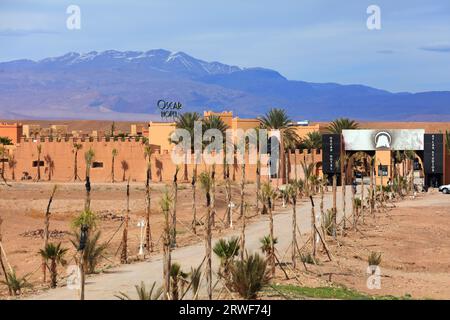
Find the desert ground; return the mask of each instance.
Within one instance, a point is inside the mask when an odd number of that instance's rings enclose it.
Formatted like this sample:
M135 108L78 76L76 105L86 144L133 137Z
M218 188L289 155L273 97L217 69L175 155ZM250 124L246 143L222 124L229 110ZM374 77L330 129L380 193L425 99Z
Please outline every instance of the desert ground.
M391 204L393 208L385 212L377 212L358 225L358 230L347 229L335 242L330 238L326 240L332 256L331 262L324 252L320 252L317 265L307 265L307 271L300 262L296 271L286 263L284 268L289 280L279 268L273 283L308 287L344 286L369 295L400 297L450 299L450 197L433 191L413 199L407 199ZM129 251L132 263L127 265L120 265L121 224L126 208L126 185L122 183L93 185L91 208L100 216L99 228L102 233L101 241L109 243L107 253L98 268L99 273L88 277L86 291L86 299L112 299L120 290L134 296L134 285L143 280L150 283L154 281L160 282L162 273L161 246L160 240L163 218L158 206L159 198L166 185L162 184L152 184L152 210L151 223L155 252L139 262L138 251L140 230L137 225L145 210L145 187L140 184L131 184ZM2 185L0 192L0 215L3 220L2 228L3 246L7 256L7 263L20 275L27 275L33 286L24 296L34 299L77 299L77 292L66 289L64 279L59 280L60 288L48 290L48 284L42 284L41 260L37 253L44 243L38 230L43 228L43 218L53 184L43 183L14 183L9 186ZM51 209L50 229L52 233L51 242L61 242L63 246L70 249L67 255L68 265L74 264L73 256L75 251L71 242L71 221L80 211L84 202L84 186L80 183L59 184ZM190 184L180 184L177 212L179 218L178 229L178 246L173 252L173 259L181 264L185 271L200 264L204 253L202 227L198 227L199 233L195 236L190 229L192 219L191 210L192 206ZM280 201L276 203L275 234L278 238L277 250L280 261L290 262L289 246L291 237L291 208L282 208ZM246 213L249 219L246 231L246 250L259 251L259 239L268 232L268 217L255 214L253 208ZM241 220L235 219L234 229L224 229L221 220L225 211L225 196L224 187L219 185L217 192L217 217L214 239L239 234ZM367 278L367 257L371 251L382 253L381 272L381 289L368 289L366 284ZM304 198L298 205L297 213L301 235L299 241L302 246L309 235L311 204ZM197 204L198 218L205 214L205 197L199 190ZM246 187L246 201L253 205L255 200L255 186L249 183ZM281 298L276 292L264 292L261 298ZM331 208L331 191L325 194L325 208ZM347 213L350 212L350 190L347 191ZM239 187L235 185L233 199L238 199ZM6 286L0 285L2 296L7 297ZM65 277L65 268L59 268L61 278ZM339 190L337 207L341 208L341 196ZM227 294L221 294L221 298L226 298ZM216 258L212 264L217 267ZM316 196L316 205L320 199Z

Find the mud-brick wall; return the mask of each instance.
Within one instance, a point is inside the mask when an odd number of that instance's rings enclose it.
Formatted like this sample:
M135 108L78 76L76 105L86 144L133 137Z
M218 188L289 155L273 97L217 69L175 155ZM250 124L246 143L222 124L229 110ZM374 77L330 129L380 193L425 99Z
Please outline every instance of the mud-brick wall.
M132 139L123 141L121 140L116 141L103 139L94 141L76 139L64 140L60 141L47 139L43 141L35 141L31 139L25 139L18 144L13 152L16 163L14 170L15 170L16 181L20 179L26 171L34 180L37 176L37 167L33 166L33 162L38 160L38 145L42 146L40 158L44 165L40 168L42 180L48 180L50 173L52 181L70 181L74 179L74 172L75 154L73 146L76 142L83 146L78 152L77 161L78 174L81 179L84 180L86 169L84 157L86 150L87 152L91 147L95 154L94 161L97 165L91 169L91 180L97 182L104 182L111 181L112 171L112 150L115 149L119 152L115 159L115 180L122 181L123 173L122 167L126 167L125 178L129 177L133 181L144 181L146 174L146 161L144 155L144 145L139 141ZM13 169L8 167L6 173L7 177L11 178ZM126 166L122 166L122 161L126 162Z

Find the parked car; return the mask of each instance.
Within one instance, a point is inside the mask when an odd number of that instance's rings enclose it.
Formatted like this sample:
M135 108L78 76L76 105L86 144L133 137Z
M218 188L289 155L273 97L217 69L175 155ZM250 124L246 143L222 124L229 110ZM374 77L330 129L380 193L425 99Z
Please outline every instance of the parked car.
M439 191L444 193L445 194L450 194L450 184L446 185L443 185L439 187Z

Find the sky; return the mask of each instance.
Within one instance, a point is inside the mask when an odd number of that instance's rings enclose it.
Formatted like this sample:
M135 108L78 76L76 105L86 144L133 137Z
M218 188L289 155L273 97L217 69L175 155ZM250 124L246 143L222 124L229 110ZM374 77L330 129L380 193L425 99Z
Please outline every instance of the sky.
M329 0L118 0L101 1L82 0L0 0L0 62L18 59L41 59L64 54L71 51L82 52L110 50L147 50L161 48L174 51L182 51L197 58L209 61L217 61L242 67L264 67L276 70L289 79L313 82L335 82L343 84L363 84L395 92L407 91L412 92L443 90L450 90L450 0L347 0L343 1ZM81 13L81 29L69 30L65 24L70 15L66 11L69 5L78 5ZM369 30L366 22L370 15L366 9L371 5L377 5L380 9L381 30Z

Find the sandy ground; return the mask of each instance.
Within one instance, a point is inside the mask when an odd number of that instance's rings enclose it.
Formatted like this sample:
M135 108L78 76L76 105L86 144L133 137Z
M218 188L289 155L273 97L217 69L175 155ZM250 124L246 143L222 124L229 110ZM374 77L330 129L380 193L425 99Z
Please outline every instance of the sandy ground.
M319 253L319 266L308 266L308 272L299 266L296 280L285 281L282 273L278 271L276 282L287 282L298 285L317 286L340 284L369 294L402 296L409 293L414 298L450 298L450 196L434 193L395 203L397 207L387 212L377 212L375 218L369 217L359 227L360 233L348 229L345 236L339 237L339 246L329 238L327 242L333 255L333 261L329 263L324 253ZM44 212L52 185L43 183L39 184L15 184L10 188L2 187L0 195L0 213L3 220L3 243L10 263L20 275L33 272L31 279L35 284L35 290L40 288L39 258L36 254L42 244L42 238L19 236L24 232L42 228ZM143 280L147 282L160 281L162 272L161 254L156 253L142 262L117 267L119 254L115 254L120 242L120 232L112 239L107 258L102 264L103 273L88 278L85 296L89 299L114 299L114 295L121 291L134 295L134 285ZM79 184L60 184L52 209L51 230L70 231L70 222L83 204L83 186ZM92 207L101 215L107 213L122 215L125 209L125 185L119 184L94 185ZM192 235L184 225L179 224L179 247L173 253L174 261L180 262L185 271L200 264L204 254L201 236ZM130 256L137 255L139 229L135 226L144 211L144 186L132 185L131 200L132 222L130 226ZM275 221L275 232L279 241L277 247L280 257L284 256L289 261L287 253L291 235L291 209L283 209L278 203ZM259 239L268 232L268 217L254 217L246 232L246 246L249 251L259 251ZM382 252L381 275L381 289L371 290L367 288L367 257L370 251ZM191 199L189 185L181 185L178 212L181 223L188 225L191 220ZM155 243L159 238L162 222L162 216L156 209L159 196L165 185L154 185L152 225ZM304 200L298 206L298 219L301 232L300 243L306 241L309 230L310 204ZM77 299L77 292L62 287L29 297L35 299ZM101 220L100 227L105 241L111 237L120 225L121 221ZM235 223L235 230L216 229L214 238L239 233L239 224ZM224 215L224 198L223 187L218 187L219 218ZM204 213L204 196L199 192L198 209L200 218ZM253 185L247 185L247 201L255 200ZM52 241L62 241L67 248L71 246L68 235L60 239L52 239ZM331 207L331 193L326 193L325 208ZM236 186L234 199L238 199L238 187ZM347 200L347 212L350 212L350 199ZM341 208L340 195L338 195L338 208ZM217 267L216 258L212 264ZM59 271L64 275L64 268Z
M422 195L415 199L408 199L395 203L395 208L385 212L377 212L374 217L370 216L366 218L364 223L358 224L358 231L350 229L346 231L344 236L338 237L338 243L328 238L327 243L332 255L331 263L322 248L319 256L319 265L307 265L308 271L301 267L299 280L293 279L293 273L286 269L292 279L286 280L283 273L278 271L275 282L310 287L337 285L344 286L371 295L380 296L411 297L415 299L450 299L450 196L435 192L430 194ZM369 289L367 284L368 276L368 257L371 252L377 252L382 254L382 261L380 265L380 288Z
M43 228L44 215L53 184L44 182L40 183L13 183L11 187L0 186L0 216L3 220L2 228L3 246L7 254L7 261L16 271L18 275L29 275L29 280L37 290L41 287L42 273L40 269L40 259L38 252L44 243L40 235L27 235ZM122 235L122 218L126 211L126 183L106 184L93 184L92 191L91 209L99 216L98 229L102 232L101 242L110 241L107 252L98 269L103 270L120 264L120 253L119 249ZM63 247L71 249L66 256L69 265L75 263L73 258L75 251L71 242L71 222L80 212L84 205L84 184L78 183L66 183L58 185L56 194L51 207L51 214L50 231L62 232L58 237L50 238L50 242L56 243L61 242ZM194 235L191 231L192 215L192 201L191 184L179 184L177 211L178 222L177 229L177 244L181 246L201 241L203 236L203 229L198 225L198 234ZM130 185L130 216L128 249L131 261L138 260L140 229L137 224L145 215L145 187L141 184L136 183ZM156 255L161 249L161 232L163 224L163 216L159 208L160 195L168 187L163 184L153 184L152 189L152 198L151 231ZM224 231L222 221L225 210L225 200L224 187L218 186L216 203L218 215L214 233L219 234ZM197 186L197 219L201 219L206 212L206 200L203 192ZM255 189L253 185L247 185L246 189L249 196L247 200L250 204L255 204ZM233 198L238 199L239 189L238 185L233 185ZM6 287L0 284L0 296L5 294ZM61 268L60 272L63 277L65 268Z

